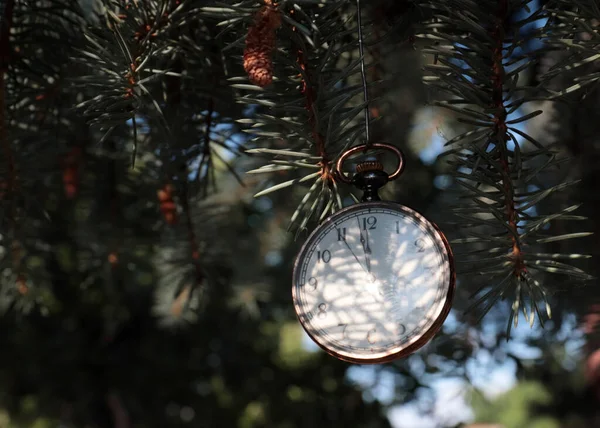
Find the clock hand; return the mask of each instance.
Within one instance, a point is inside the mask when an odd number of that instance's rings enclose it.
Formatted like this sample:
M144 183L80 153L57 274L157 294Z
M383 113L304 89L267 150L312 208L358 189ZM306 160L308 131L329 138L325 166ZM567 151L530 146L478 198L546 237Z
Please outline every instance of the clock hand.
M357 256L351 248L347 241L344 239L343 241L346 246L350 251L356 260L363 270L368 273L368 272L362 264Z
M367 266L369 273L371 272L371 268L370 257L372 253L371 250L369 240L369 233L365 228L366 238L365 256L367 260Z
M365 254L365 261L367 268L367 272L371 274L370 258L368 254L370 254L370 247L368 251L367 250L366 241L361 229L360 224L358 217L357 218L357 222L359 227L360 239L361 245L362 243L363 250Z

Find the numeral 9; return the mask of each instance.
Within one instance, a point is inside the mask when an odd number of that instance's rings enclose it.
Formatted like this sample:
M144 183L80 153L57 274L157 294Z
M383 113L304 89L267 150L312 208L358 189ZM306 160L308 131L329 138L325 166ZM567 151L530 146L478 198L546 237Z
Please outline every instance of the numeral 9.
M308 285L312 291L316 290L316 289L318 285L318 280L314 277L310 277L307 284L305 284L305 286Z

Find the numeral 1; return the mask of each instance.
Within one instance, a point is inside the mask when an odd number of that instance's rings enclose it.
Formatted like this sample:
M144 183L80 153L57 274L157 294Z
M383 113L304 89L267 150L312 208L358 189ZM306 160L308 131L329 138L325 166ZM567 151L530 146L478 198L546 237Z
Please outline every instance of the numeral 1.
M336 228L336 229L338 233L338 241L345 241L346 239L346 227L339 229Z
M396 233L399 234L400 232L400 228L399 221L394 222L396 223Z

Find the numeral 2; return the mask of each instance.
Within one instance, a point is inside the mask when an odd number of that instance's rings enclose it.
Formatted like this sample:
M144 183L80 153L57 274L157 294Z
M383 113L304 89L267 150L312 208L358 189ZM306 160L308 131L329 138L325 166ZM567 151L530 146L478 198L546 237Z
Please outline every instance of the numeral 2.
M415 246L417 247L419 253L420 252L424 252L425 250L425 242L422 238L418 238L415 242Z

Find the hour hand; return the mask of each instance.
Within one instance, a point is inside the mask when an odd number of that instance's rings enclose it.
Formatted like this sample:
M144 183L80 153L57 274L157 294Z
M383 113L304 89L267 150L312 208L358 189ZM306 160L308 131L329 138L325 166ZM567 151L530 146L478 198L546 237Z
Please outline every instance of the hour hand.
M367 246L367 249L365 249L365 261L368 273L371 273L370 253L370 251Z
M369 240L369 234L367 230L365 230L366 238L365 256L366 260L367 268L369 272L370 274L371 272L371 265L370 258L372 253L371 250Z

